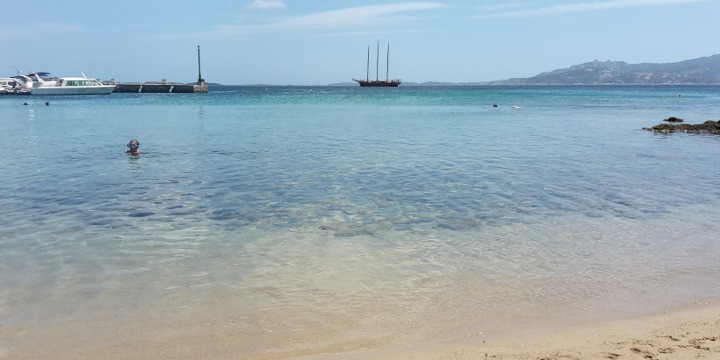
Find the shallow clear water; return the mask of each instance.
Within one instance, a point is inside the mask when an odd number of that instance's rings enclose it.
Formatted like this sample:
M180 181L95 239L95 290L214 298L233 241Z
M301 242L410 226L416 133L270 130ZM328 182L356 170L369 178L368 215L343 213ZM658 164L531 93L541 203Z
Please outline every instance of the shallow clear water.
M221 328L237 337L245 357L327 349L341 343L348 349L381 344L498 333L515 329L655 312L720 295L720 244L716 235L720 230L720 137L683 134L659 135L641 130L674 115L694 124L720 117L720 87L559 87L541 88L481 87L402 87L395 89L312 87L227 87L204 94L116 94L98 97L0 97L0 124L5 140L0 191L0 354L22 354L40 342L51 349L80 349L215 331ZM137 137L145 154L133 158L124 154L126 142Z

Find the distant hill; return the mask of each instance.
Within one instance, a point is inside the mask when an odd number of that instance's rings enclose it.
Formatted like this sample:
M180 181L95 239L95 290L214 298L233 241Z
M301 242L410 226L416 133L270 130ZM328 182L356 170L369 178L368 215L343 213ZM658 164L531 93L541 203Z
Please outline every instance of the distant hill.
M563 69L542 73L530 78L518 78L489 82L482 84L509 85L720 85L720 55L713 55L679 62L658 64L652 63L630 64L620 61L608 61L602 62L597 60Z
M720 55L709 56L671 63L650 63L630 64L620 61L594 61L572 66L568 68L555 70L527 78L515 78L486 82L467 82L461 83L432 81L419 83L413 82L403 82L401 87L422 86L461 86L484 85L720 85ZM359 86L354 82L341 82L324 85L327 86Z

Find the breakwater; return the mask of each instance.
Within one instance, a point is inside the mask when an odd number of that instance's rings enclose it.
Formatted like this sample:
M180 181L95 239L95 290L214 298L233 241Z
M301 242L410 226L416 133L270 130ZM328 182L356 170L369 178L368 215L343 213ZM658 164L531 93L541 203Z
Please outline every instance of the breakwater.
M117 83L114 92L117 93L208 93L208 86L204 84L186 84L162 82L160 83Z

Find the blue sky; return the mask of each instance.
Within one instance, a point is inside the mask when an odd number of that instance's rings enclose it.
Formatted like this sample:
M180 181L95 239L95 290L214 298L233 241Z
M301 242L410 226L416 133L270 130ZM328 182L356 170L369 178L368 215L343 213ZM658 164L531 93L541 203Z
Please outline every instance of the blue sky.
M228 84L321 85L364 77L368 45L374 62L376 41L381 41L381 59L390 42L390 77L409 82L441 81L458 82L488 81L524 77L597 59L643 63L672 62L718 54L720 0L556 0L540 1L518 0L456 1L286 0L67 0L0 0L0 11L4 20L0 26L0 76L13 76L17 71L48 71L57 76L78 76L81 71L89 76L120 81L144 81L166 79L170 81L191 82L197 80L197 45L201 46L203 77L209 82ZM381 63L381 79L385 73Z

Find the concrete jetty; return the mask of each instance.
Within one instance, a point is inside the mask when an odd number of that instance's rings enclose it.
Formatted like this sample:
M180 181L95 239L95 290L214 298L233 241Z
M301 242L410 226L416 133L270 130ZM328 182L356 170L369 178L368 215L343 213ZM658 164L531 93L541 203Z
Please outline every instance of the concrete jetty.
M208 93L208 87L201 75L200 50L200 45L197 46L198 68L198 78L197 82L193 84L169 82L165 79L163 79L159 82L153 81L141 83L136 82L118 83L112 80L108 83L116 85L114 93Z
M191 84L168 82L165 80L158 82L149 82L141 83L135 82L119 83L115 83L116 87L113 93L208 93L208 88L204 81L200 84L197 83Z

